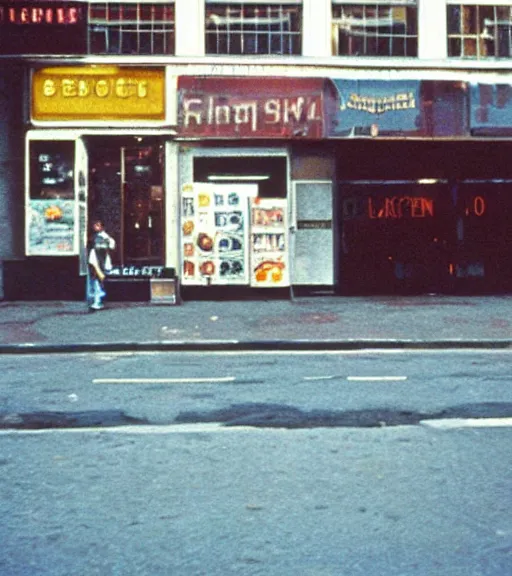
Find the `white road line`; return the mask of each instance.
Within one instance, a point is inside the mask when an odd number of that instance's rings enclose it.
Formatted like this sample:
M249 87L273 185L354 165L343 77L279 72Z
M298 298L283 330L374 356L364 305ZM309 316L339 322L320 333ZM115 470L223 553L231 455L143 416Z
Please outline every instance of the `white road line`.
M33 429L0 429L0 436L13 435L29 435L62 434L76 433L89 434L105 433L116 434L153 435L175 434L188 433L194 433L251 432L255 433L262 432L268 432L273 433L286 431L286 428L269 428L245 426L226 426L221 423L195 423L189 424L149 425L144 425L79 428L55 428Z
M349 381L372 382L385 381L383 382L390 381L403 381L407 380L407 376L348 376L347 379Z
M189 384L212 383L228 383L233 382L237 379L234 377L204 377L200 378L98 378L92 380L93 384Z
M244 426L226 426L221 423L195 423L191 424L149 425L78 428L15 429L0 429L0 436L64 434L112 434L155 435L193 433L218 433L241 432L282 434L283 433L291 434L295 432L303 432L308 429L273 428ZM427 420L419 422L423 426L441 430L450 430L464 428L512 427L512 418L484 418L480 419L459 419ZM406 427L412 428L416 425L403 425L393 427L379 428L379 430L402 429ZM358 429L358 427L345 427L339 426L337 430Z
M512 418L508 417L509 418L475 418L459 419L455 418L451 419L424 420L420 422L421 425L432 428L443 430L466 428L479 428L502 427L512 427Z
M388 381L403 381L407 380L407 376L348 376L346 379L349 381L369 382ZM340 377L339 376L331 375L324 375L322 376L304 376L303 379L305 381L321 381L332 380Z

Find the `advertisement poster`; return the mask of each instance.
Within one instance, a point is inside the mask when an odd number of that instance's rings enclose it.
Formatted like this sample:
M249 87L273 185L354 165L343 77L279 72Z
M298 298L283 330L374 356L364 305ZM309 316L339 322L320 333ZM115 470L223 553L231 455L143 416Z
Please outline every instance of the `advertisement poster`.
M287 210L287 200L281 199L254 198L251 203L251 286L258 287L278 287L289 286L288 241Z
M32 255L63 255L75 253L75 200L67 200L53 199L51 200L30 200L30 209L28 225L28 239L27 254Z
M182 281L183 285L208 285L249 284L248 257L248 197L257 193L257 187L253 185L240 185L195 183L186 185L182 189L181 224L182 251L183 259Z

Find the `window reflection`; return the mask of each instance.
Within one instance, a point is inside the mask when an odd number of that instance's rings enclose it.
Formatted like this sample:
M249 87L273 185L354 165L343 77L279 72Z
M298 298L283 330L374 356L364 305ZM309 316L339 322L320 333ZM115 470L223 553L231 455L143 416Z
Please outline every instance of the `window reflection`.
M175 30L174 7L173 3L152 4L139 2L122 4L123 3L94 3L89 6L88 52L92 54L173 54L175 50Z
M359 4L355 5L349 3L333 6L333 29L334 53L338 55L357 56L384 56L417 57L417 9L414 1L407 6L402 2L398 5L392 5L388 2L385 4Z
M211 3L207 5L206 22L206 53L211 54L271 54L288 55L301 53L301 9L298 5L266 4L223 4Z
M510 58L512 54L512 7L502 6L456 4L448 6L447 18L448 24L448 55L452 57L473 58L477 59L486 58Z

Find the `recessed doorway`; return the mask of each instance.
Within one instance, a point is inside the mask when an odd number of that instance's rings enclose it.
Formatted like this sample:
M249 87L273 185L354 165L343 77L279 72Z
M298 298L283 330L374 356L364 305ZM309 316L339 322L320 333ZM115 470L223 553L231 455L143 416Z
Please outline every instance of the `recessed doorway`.
M164 260L164 204L163 181L163 146L153 140L134 138L126 140L103 140L91 139L88 144L89 156L89 219L99 218L104 222L106 230L116 239L117 247L113 263L120 265L162 265Z

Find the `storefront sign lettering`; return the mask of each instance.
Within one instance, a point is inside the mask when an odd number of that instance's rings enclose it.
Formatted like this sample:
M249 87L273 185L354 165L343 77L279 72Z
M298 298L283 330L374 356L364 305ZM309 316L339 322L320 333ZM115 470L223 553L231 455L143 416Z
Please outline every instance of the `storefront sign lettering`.
M332 220L297 220L297 230L327 230L332 228Z
M394 197L388 197L381 199L368 198L368 214L370 219L400 219L408 217L413 218L425 218L434 216L434 199L423 197L396 196Z
M382 97L362 96L356 93L351 93L346 101L341 101L340 108L341 111L348 109L363 111L373 114L382 114L389 111L396 111L416 109L416 98L414 92L404 92L402 93L397 93L387 96Z
M164 268L163 266L116 266L109 272L109 276L114 277L152 277L157 278L162 277Z
M0 6L0 24L27 25L36 25L40 24L49 25L71 25L79 23L81 19L81 10L77 7L56 7L44 6L46 7L25 5L26 6Z
M181 135L209 137L308 137L319 138L324 135L323 80L302 78L212 78L180 77L178 82L179 94L179 111L178 118Z
M51 121L60 120L163 120L165 116L165 75L163 70L97 66L95 67L73 67L51 68L34 71L32 78L32 113L34 119Z
M147 80L139 80L135 78L123 77L115 79L111 78L107 79L95 79L87 78L83 79L69 78L49 78L44 81L42 91L44 97L51 98L55 97L70 98L105 98L112 97L122 99L135 98L140 99L148 97L149 86Z
M286 125L291 123L304 122L304 123L321 121L320 108L320 101L308 97L299 96L291 98L272 98L264 100L253 100L236 102L224 104L225 99L212 97L184 99L183 104L183 124L185 128L204 125L215 126L230 125L235 129L241 125L247 125L250 131L254 132L263 129L263 125Z

